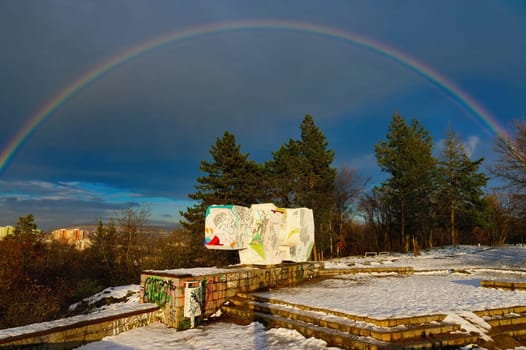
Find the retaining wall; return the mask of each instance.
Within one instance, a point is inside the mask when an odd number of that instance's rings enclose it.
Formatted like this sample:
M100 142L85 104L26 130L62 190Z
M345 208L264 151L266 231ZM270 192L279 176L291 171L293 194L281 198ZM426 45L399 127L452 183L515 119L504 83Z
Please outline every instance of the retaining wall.
M162 322L171 327L178 329L186 329L192 327L192 311L196 318L196 322L217 312L224 303L230 298L241 292L248 292L284 286L292 286L319 276L324 267L323 262L305 262L303 263L287 263L269 266L265 265L232 267L224 269L211 268L207 269L190 269L167 271L144 271L141 275L141 302L155 302L162 308ZM191 293L186 292L187 286L199 287ZM193 309L198 305L198 310Z
M116 314L101 313L100 315L90 315L89 320L82 316L75 316L70 318L33 325L1 330L0 331L0 349L44 349L55 350L72 349L87 343L100 340L104 337L117 334L158 321L160 317L158 305L142 305L135 310Z

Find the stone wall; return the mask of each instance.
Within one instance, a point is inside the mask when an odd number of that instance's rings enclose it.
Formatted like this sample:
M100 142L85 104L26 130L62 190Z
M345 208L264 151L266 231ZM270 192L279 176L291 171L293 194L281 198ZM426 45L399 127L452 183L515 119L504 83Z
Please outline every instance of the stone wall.
M178 329L185 329L192 327L192 317L188 311L197 305L199 310L193 310L196 322L212 315L230 298L241 292L249 292L284 286L293 286L299 283L307 281L319 276L324 267L323 262L305 262L303 263L287 263L276 265L241 266L224 269L189 269L169 271L144 271L141 275L141 302L154 302L161 306L162 312L162 322L171 327ZM196 287L190 295L186 290L187 286ZM187 309L185 314L185 300Z
M86 318L82 316L75 316L70 318L33 325L14 328L4 330L0 330L0 349L44 349L59 350L72 349L87 343L100 340L106 336L115 335L135 328L144 326L159 321L159 307L155 305L144 305L135 310L112 315L105 315L104 313Z

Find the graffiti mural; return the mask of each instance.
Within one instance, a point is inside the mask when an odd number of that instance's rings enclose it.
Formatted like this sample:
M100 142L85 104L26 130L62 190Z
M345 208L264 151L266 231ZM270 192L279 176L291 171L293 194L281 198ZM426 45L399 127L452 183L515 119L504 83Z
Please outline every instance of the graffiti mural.
M207 209L205 221L205 246L210 249L238 250L241 264L263 264L267 265L278 264L284 261L304 262L308 260L311 254L314 242L314 224L312 210L307 208L278 208L271 203L253 205L249 208L232 205L217 205L211 206Z
M164 280L159 277L150 276L146 279L144 285L144 294L143 298L145 303L155 303L161 307L170 301L171 295L172 290L175 288L170 280Z
M205 246L212 249L228 249L228 250L245 248L250 235L250 212L248 208L234 205L215 205L208 208L206 212L205 227Z

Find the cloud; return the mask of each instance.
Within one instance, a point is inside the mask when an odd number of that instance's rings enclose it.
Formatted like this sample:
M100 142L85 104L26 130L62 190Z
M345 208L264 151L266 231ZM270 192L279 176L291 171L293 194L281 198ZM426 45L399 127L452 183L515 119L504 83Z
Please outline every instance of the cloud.
M475 154L480 153L478 148L481 140L479 136L475 135L472 135L467 137L460 141L462 147L467 157L471 159ZM445 145L446 139L441 139L436 142L435 147L435 155L438 156L445 150Z
M468 157L471 158L474 153L476 152L480 139L478 136L471 136L464 140L463 142L464 148Z
M1 175L0 194L5 209L21 208L20 202L37 211L36 203L66 211L59 203L100 206L100 215L107 215L104 208L121 202L128 204L163 197L175 202L170 211L177 212L194 188L201 160L209 160L209 147L227 130L234 133L244 152L248 152L258 161L266 161L287 139L299 137L299 125L305 113L313 114L318 125L324 126L338 163L352 164L366 177L380 176L372 151L375 143L384 137L393 111L422 120L434 135L444 135L447 119L455 121L455 129L465 135L475 134L481 126L470 111L462 108L451 94L436 88L416 72L384 55L333 37L283 30L277 31L264 29L214 33L193 37L150 50L100 75L59 106L26 140ZM42 106L84 74L118 54L159 36L189 28L240 20L267 19L290 20L330 27L364 36L412 57L460 87L497 117L519 116L522 112L525 74L523 54L526 50L524 10L511 5L482 1L477 8L452 1L435 2L423 7L416 1L395 2L380 6L367 2L335 1L331 7L316 1L259 2L227 0L220 4L159 0L157 6L134 0L114 0L108 3L50 0L46 2L0 2L0 41L5 43L0 60L0 152L6 147ZM463 141L470 155L491 153L482 132L480 138L468 138ZM161 221L163 211L159 208L155 216ZM50 209L46 215L50 218L57 213Z
M35 221L39 227L48 230L59 227L83 224L96 224L99 219L105 220L128 207L132 203L110 203L102 201L90 201L69 199L39 198L8 196L2 196L0 199L0 222L4 225L13 225L17 223L18 218L31 213L35 216Z
M28 214L33 214L38 225L45 230L72 225L88 224L95 225L99 219L106 221L110 218L120 216L123 210L144 206L151 209L151 223L162 226L175 227L179 218L178 212L185 209L190 203L174 201L168 198L151 198L137 193L127 192L101 184L93 183L71 182L23 181L10 181L0 180L0 226L9 225L14 225L19 218ZM173 215L165 212L173 210Z

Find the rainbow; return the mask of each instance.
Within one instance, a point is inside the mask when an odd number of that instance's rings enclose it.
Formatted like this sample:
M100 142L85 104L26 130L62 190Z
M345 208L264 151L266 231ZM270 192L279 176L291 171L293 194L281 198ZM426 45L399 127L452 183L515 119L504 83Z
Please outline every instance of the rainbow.
M413 58L375 40L334 28L302 22L286 20L249 20L209 24L197 27L193 27L167 34L145 41L138 45L119 53L94 67L73 81L51 99L42 105L23 127L19 130L11 141L0 154L0 175L4 172L9 162L36 129L40 125L59 108L85 87L116 67L154 49L178 42L206 35L243 30L261 30L288 31L306 33L343 41L366 49L398 63L419 75L443 91L451 98L480 120L498 137L506 139L506 135L492 115L485 108L452 82L432 69Z

